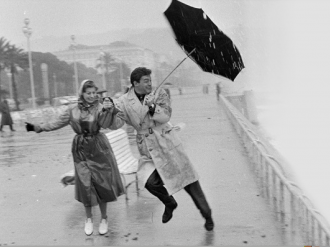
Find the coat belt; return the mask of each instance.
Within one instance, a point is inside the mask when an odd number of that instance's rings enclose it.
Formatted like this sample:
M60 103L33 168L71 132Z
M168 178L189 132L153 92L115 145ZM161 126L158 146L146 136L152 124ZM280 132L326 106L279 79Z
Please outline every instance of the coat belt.
M148 129L137 130L137 135L152 134L154 131L155 130L161 133L162 133L163 130L166 125L167 127L167 123L163 123L165 124L160 125L147 128Z
M137 131L137 135L152 134L153 133L153 129L152 128L148 128L148 129L139 130Z

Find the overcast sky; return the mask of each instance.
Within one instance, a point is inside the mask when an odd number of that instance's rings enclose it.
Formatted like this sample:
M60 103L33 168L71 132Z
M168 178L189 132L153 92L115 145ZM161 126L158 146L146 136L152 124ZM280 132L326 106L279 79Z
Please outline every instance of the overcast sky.
M166 27L168 24L164 17L163 13L170 4L171 0L0 0L1 5L0 12L0 28L1 32L0 36L4 37L14 43L19 43L25 40L22 30L24 18L30 18L30 27L34 30L31 39L37 39L46 36L64 36L73 34L78 35L106 32L110 30L124 28L137 28ZM210 17L215 17L222 12L221 16L232 19L237 19L230 15L228 10L235 8L235 0L230 1L206 0L183 0L183 2L195 7L203 7Z

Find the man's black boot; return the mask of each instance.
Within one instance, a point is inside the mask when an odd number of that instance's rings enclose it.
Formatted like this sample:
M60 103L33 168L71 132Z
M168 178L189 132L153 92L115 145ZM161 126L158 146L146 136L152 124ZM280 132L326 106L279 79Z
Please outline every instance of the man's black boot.
M212 217L210 216L205 218L206 220L204 226L207 231L212 231L214 227L214 223Z
M165 206L165 210L162 218L162 222L165 223L169 222L171 219L173 215L173 211L177 208L178 205L176 201L174 199L173 202L169 203L168 202Z

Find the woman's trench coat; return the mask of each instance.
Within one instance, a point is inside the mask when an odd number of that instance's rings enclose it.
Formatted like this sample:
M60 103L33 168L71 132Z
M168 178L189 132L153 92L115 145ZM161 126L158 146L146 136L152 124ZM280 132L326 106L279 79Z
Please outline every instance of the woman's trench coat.
M160 90L156 100L156 108L152 118L148 112L148 107L145 105L143 106L137 97L132 86L128 92L115 101L116 106L122 111L121 117L125 120L125 122L131 125L136 129L137 133L136 137L138 149L141 155L139 162L138 175L139 179L144 185L152 172L156 169L161 177L166 188L171 195L182 189L186 186L198 180L197 173L184 150L181 142L169 121L171 116L172 111L169 97L163 89Z
M114 154L107 138L103 133L99 132L100 128L104 128L117 129L124 125L124 121L117 117L117 114L113 114L113 110L103 110L103 106L99 103L88 108L79 106L79 103L69 106L64 113L59 116L59 118L51 122L39 125L42 131L51 131L56 130L70 124L76 135L72 143L72 152L75 169L75 198L86 206L94 206L101 202L108 202L117 200L117 197L124 194L124 189L119 172Z

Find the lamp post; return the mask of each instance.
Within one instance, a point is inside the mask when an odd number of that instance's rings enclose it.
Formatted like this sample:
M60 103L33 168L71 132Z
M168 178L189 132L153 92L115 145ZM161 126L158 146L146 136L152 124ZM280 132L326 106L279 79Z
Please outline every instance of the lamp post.
M32 105L34 109L36 108L35 95L34 82L33 73L32 60L30 46L30 37L32 33L32 29L29 26L29 22L30 22L28 18L25 18L24 21L25 25L23 28L23 32L27 38L27 44L29 61L30 77L31 90L32 98Z
M101 47L100 52L100 60L101 64L102 80L104 90L107 90L106 86L105 71L105 62L104 60L105 54L102 49Z
M71 35L72 45L73 50L74 66L75 80L76 94L78 95L79 86L78 83L78 74L76 60L76 48L75 35Z
M123 77L123 70L122 61L120 61L120 76L121 90L123 92L125 92L126 88L126 83Z
M53 73L54 85L54 91L55 99L57 96L57 88L56 75L57 74Z
M13 97L12 82L11 78L12 76L11 71L10 73L10 69L6 68L5 67L5 71L7 74L9 85L9 93L11 100Z

